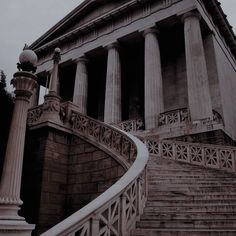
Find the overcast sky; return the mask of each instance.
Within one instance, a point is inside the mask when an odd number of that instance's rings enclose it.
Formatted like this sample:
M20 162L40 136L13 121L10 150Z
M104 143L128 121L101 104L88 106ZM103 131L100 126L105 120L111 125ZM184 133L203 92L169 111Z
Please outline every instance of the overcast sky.
M12 77L12 75L16 70L16 64L18 61L18 57L25 43L30 44L49 29L79 4L83 0L1 0L0 21L0 69L4 70L7 76L8 83ZM236 30L236 0L220 0L223 8L228 17L230 23Z

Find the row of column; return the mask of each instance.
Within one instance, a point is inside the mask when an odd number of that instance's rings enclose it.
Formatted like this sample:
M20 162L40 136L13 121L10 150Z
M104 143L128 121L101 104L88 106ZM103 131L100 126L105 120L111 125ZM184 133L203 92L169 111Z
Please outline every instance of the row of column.
M208 118L212 118L212 110L206 63L200 25L200 14L196 12L189 12L183 16L185 41L186 61L188 92L188 102L192 120L196 120ZM164 111L163 87L162 82L161 60L158 36L158 30L154 28L151 28L144 31L143 35L145 39L145 63L144 68L145 83L144 81L145 91L144 101L145 107L145 129L151 129L157 127L158 115ZM107 47L108 55L105 103L104 122L109 123L117 123L121 122L121 69L118 43L113 43ZM83 57L77 60L77 69L75 81L73 102L80 107L81 112L86 115L87 103L88 78L86 65L87 59Z

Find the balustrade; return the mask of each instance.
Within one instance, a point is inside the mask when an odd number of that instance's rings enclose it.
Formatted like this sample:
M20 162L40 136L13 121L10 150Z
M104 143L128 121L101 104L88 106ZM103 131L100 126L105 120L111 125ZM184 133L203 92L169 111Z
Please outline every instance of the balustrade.
M124 132L112 126L108 125L86 116L78 112L78 108L69 102L61 104L61 120L66 128L69 128L73 133L98 146L118 159L128 169L124 176L97 198L81 209L43 234L41 236L57 236L61 235L80 236L110 235L119 236L126 235L134 226L136 221L142 213L145 203L147 195L146 170L146 166L148 158L148 152L144 145L141 141L131 135ZM40 123L40 119L43 113L43 106L39 106L29 110L28 117L28 124L32 125Z
M166 112L160 114L158 118L158 126L168 125L178 123L186 122L190 121L190 117L189 112L187 108L182 108L184 109L178 109Z
M236 166L235 162L236 154L236 148L225 146L217 145L199 144L183 142L171 141L158 141L154 139L146 139L145 142L150 154L155 156L160 157L171 159L183 162L202 166L226 171L229 172L236 172Z
M139 119L135 119L124 121L116 125L117 127L126 132L134 132L142 130L144 130L144 122L142 118L137 118Z
M186 123L190 123L191 121L191 119L189 109L185 108L181 108L183 109L177 109L165 112L160 114L158 118L158 127L163 126L177 124ZM208 118L197 121L195 122L198 122L204 125L213 124L223 124L223 120L221 116L217 111L213 110L213 119Z

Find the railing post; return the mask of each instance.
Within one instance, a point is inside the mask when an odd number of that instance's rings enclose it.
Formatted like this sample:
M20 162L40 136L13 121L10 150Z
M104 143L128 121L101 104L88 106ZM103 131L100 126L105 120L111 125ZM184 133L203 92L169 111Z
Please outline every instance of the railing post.
M140 216L142 213L142 207L143 209L142 204L142 187L141 180L142 182L142 177L138 177L137 180L137 216Z
M177 148L177 144L175 143L173 143L172 146L173 156L173 160L176 160L177 158L177 151L176 153Z
M91 229L91 236L95 236L99 235L99 219L97 215L92 218Z
M126 196L123 194L121 197L121 217L120 221L121 227L121 236L126 236L126 222L127 224L126 219Z

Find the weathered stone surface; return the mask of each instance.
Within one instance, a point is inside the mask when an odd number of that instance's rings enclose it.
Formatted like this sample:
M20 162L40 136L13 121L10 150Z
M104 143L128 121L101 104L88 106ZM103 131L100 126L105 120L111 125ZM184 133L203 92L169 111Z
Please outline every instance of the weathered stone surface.
M148 198L145 210L140 220L136 225L137 230L133 230L132 236L151 235L194 235L198 236L223 235L227 236L235 234L236 230L236 203L235 199L236 189L235 184L236 182L234 174L228 174L220 171L212 170L161 158L151 157L148 166L148 179L149 183L148 192Z

